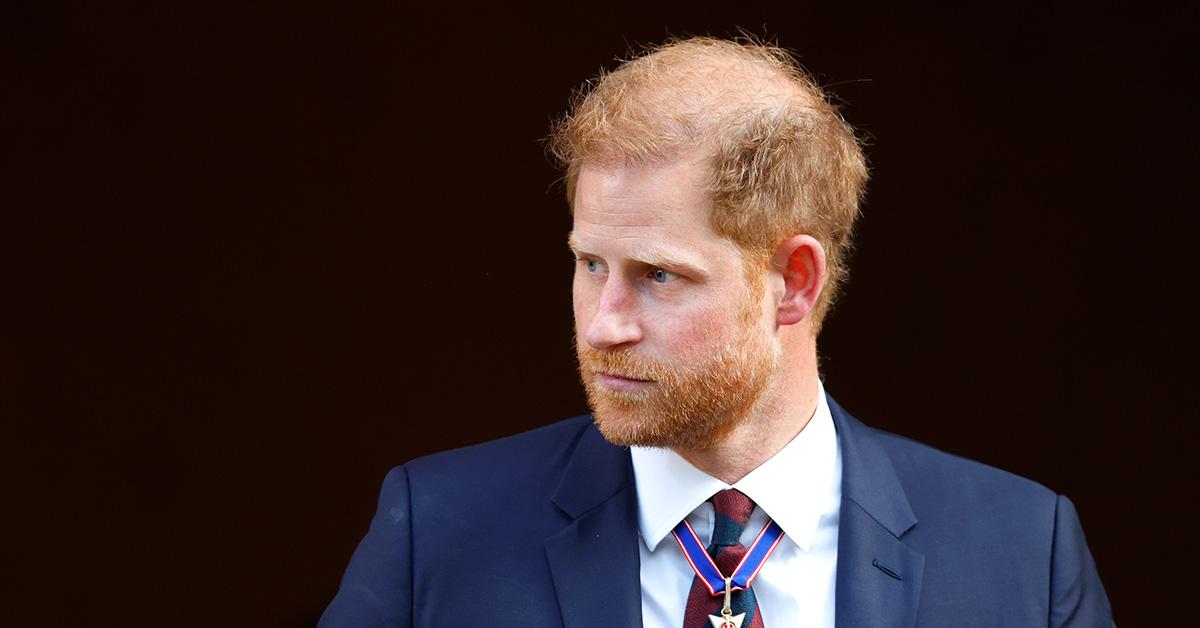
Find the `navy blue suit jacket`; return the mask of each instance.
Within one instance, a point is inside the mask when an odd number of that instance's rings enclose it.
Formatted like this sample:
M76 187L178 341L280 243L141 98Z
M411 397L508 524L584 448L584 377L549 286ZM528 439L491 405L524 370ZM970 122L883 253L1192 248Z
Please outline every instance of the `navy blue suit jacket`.
M337 594L321 619L322 628L391 626L612 628L641 626L637 504L629 451L606 442L586 415L501 440L421 458L391 471L385 479L375 518L350 561ZM1111 627L1109 605L1071 501L1033 482L863 425L829 400L843 457L843 483L836 574L836 624L838 628L913 627Z

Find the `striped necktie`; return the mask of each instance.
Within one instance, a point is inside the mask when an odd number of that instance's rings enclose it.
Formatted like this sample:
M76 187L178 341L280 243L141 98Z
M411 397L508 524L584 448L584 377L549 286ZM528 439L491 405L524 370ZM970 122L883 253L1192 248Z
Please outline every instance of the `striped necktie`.
M714 507L714 526L711 543L706 549L723 575L730 576L747 552L747 548L740 543L740 538L755 505L749 497L735 489L726 489L717 493L710 499ZM724 600L723 596L711 596L699 577L694 577L686 607L683 628L712 628L709 616L720 615ZM753 589L733 591L731 598L731 607L734 615L746 613L741 628L765 628L758 608Z

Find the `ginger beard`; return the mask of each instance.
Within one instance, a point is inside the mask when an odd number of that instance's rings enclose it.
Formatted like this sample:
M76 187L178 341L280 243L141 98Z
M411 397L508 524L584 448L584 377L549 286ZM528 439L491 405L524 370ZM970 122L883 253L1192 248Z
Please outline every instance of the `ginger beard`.
M636 354L631 348L601 351L575 339L581 379L597 425L604 437L613 444L670 447L691 450L709 449L721 443L748 418L780 366L780 346L757 321L757 299L750 299L729 338L719 339L711 352L690 357L686 363L676 364ZM596 371L629 378L654 382L629 391L612 390L596 382Z

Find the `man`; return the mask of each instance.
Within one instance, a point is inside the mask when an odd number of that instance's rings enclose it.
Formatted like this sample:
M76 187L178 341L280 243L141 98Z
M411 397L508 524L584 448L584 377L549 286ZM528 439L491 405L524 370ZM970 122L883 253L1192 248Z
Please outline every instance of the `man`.
M817 368L816 335L845 274L844 257L867 175L855 134L787 54L768 46L699 38L665 44L604 76L578 101L552 138L552 149L565 165L574 225L568 241L577 258L573 292L580 375L594 413L507 439L415 460L392 471L385 480L376 517L354 556L321 626L623 626L667 627L1110 626L1110 609L1071 502L1032 482L865 427L825 395Z

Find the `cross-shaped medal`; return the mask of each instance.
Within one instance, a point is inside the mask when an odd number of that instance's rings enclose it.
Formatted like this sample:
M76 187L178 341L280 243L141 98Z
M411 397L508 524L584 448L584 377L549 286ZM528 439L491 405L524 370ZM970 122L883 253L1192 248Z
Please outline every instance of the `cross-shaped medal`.
M727 615L719 616L709 615L709 619L712 624L713 628L741 628L745 616L745 612L737 615Z

